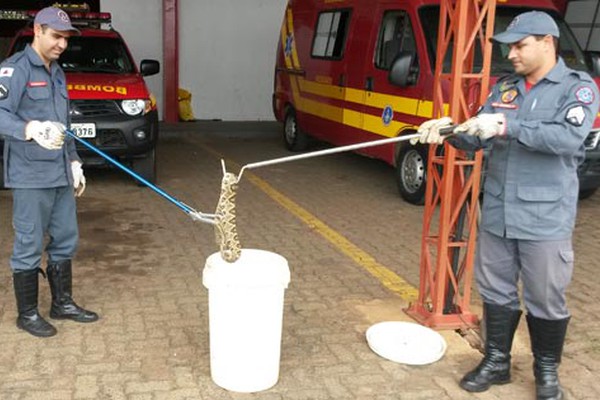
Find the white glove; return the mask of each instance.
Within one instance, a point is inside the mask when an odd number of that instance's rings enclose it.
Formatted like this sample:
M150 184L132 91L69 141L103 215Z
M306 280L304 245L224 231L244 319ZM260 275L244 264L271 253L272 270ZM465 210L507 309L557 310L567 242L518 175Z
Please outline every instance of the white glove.
M487 114L483 113L471 118L458 126L453 130L457 133L465 133L469 135L478 136L482 139L488 139L495 136L502 136L506 134L506 120L505 115L501 113Z
M49 150L56 150L61 148L64 142L65 136L64 134L65 128L61 123L48 121L41 122L39 121L30 121L25 128L25 136L26 140L34 140L41 146Z
M73 184L75 191L75 196L79 197L84 193L86 186L86 180L83 172L82 165L79 161L73 161L71 164L72 173L73 177Z
M417 133L421 134L420 137L411 139L410 142L414 146L417 142L424 143L431 143L442 144L445 137L439 134L439 129L450 126L454 123L450 117L441 117L443 118L430 120L425 122L418 127Z

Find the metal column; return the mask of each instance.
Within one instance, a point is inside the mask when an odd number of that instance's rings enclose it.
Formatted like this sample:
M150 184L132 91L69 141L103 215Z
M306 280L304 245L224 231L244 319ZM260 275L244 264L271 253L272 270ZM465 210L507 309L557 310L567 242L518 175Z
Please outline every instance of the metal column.
M431 145L428 159L426 195L421 250L419 298L405 311L423 325L438 329L459 329L472 328L478 326L478 318L470 310L470 300L477 227L482 152L467 154L457 150L445 143L442 150L441 146ZM440 17L435 73L433 119L444 115L444 102L449 103L449 114L455 122L460 122L471 116L486 99L489 87L489 76L492 46L489 40L493 33L496 0L441 0ZM483 56L483 69L478 72L473 72L474 47L479 45ZM443 72L443 61L448 51L452 51L452 69L450 73Z
M178 0L163 0L163 87L164 95L163 120L166 122L178 122L178 92L179 82L178 23Z

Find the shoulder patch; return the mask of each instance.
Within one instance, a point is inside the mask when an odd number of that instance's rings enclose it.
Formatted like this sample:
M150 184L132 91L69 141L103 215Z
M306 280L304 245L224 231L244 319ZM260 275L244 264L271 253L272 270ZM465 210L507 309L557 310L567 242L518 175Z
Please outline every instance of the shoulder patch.
M9 67L4 67L0 68L0 77L10 77L13 75L14 69L15 68Z
M579 105L577 106L571 107L567 112L565 119L569 124L576 126L581 126L585 120L585 112L583 106Z
M504 76L499 79L497 83L499 92L502 92L506 91L515 87L520 77L514 74L510 74Z
M499 90L500 92L504 92L515 88L517 86L518 80L504 80L506 81L502 81L499 86Z
M8 97L9 91L4 85L0 83L0 100L3 100Z
M589 104L593 103L595 99L595 95L593 90L588 86L585 86L578 88L575 93L575 96L578 101L584 104Z

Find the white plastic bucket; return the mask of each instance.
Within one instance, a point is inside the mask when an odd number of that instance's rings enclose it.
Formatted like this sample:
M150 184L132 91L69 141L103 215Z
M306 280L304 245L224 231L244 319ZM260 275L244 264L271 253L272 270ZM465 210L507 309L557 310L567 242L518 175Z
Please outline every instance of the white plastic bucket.
M268 251L252 249L242 249L240 258L235 263L229 263L222 259L220 253L215 253L207 258L203 273L203 284L209 291L209 328L211 377L216 384L225 389L237 392L255 392L268 389L278 383L279 371L284 294L290 279L290 273L287 261L283 256Z

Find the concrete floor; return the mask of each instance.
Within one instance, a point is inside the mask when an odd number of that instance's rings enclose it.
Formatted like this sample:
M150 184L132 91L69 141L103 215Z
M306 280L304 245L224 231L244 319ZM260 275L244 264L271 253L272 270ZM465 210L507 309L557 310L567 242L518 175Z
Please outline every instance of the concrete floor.
M208 311L208 292L202 285L202 271L206 258L217 250L212 226L193 222L183 212L150 190L136 186L124 173L114 170L86 170L88 189L78 202L81 242L74 264L74 297L80 304L99 312L103 318L92 326L56 320L58 335L44 340L32 337L15 328L16 311L8 262L12 241L10 191L0 191L0 250L5 266L0 272L0 399L116 399L139 400L187 399L476 399L535 398L527 329L522 319L514 344L513 382L479 394L465 393L456 382L480 360L480 354L455 332L441 331L449 346L443 359L431 365L417 366L398 364L379 357L368 348L364 332L377 321L410 319L403 311L418 287L422 208L405 203L398 197L391 168L381 162L345 153L245 172L237 194L237 223L242 246L281 253L289 262L292 278L285 295L279 382L271 389L252 394L233 393L215 385L210 376ZM219 193L221 174L220 158L226 158L228 168L235 173L246 163L288 155L282 147L278 123L234 123L200 122L163 126L158 150L160 187L200 211L213 212ZM573 316L565 348L561 377L569 399L600 399L600 279L597 272L600 265L600 194L580 203L575 238L576 268L568 299ZM47 316L50 290L42 283L40 311ZM391 291L383 276L401 286L404 291ZM481 310L474 293L473 310Z

